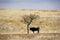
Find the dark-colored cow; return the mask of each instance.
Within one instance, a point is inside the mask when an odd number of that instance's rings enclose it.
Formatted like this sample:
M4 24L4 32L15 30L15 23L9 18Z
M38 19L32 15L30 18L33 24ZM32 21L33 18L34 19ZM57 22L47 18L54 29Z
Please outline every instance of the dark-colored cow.
M31 27L30 30L34 33L36 31L38 31L39 34L39 27L35 28L37 27Z

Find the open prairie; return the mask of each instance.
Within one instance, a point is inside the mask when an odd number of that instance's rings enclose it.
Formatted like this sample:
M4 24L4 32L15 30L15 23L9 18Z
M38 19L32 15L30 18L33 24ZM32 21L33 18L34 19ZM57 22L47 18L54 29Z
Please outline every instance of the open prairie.
M40 10L26 9L0 9L0 40L60 40L60 10ZM23 20L23 16L25 17L28 15L30 15L31 14L40 16L35 20L33 20L29 26L29 28L32 27L39 27L40 28L39 33L38 35L36 30L34 33L33 35L33 33L30 29L29 32L29 34L27 34L27 25ZM27 24L29 22L29 17L30 16L27 17L28 19L25 19L28 21ZM23 15L27 15L25 16ZM33 17L34 17L34 16L33 15Z
M30 27L40 27L40 33L60 33L60 10L40 10L26 9L0 9L0 34L7 34L5 33L12 34L17 34L15 33L20 34L26 34L27 32L27 26L26 28L27 24L25 24L22 20L24 15L30 15L31 14L38 15L40 17L36 20L33 20L29 26ZM28 32L33 33L31 31Z

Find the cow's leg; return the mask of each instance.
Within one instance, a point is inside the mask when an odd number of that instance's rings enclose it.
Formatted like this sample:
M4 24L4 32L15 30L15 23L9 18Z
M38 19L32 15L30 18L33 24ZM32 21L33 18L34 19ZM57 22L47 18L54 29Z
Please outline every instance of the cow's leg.
M39 34L39 30L38 28L38 32Z
M33 33L34 35L34 30Z

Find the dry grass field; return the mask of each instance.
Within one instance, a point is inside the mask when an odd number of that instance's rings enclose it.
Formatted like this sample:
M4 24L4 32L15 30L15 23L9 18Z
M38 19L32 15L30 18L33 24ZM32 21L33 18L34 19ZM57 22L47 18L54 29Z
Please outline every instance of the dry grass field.
M41 33L39 34L0 34L0 40L60 40L60 33Z
M26 9L0 9L0 40L60 40L60 10L40 10ZM28 26L31 27L39 27L40 28L39 33L40 34L35 34L37 33L36 31L33 35L33 33L30 29L29 31L29 34L27 34L27 24L26 24L21 20L24 18L21 18L25 15L30 15L31 14L37 15L40 17L36 20L32 21L32 23Z
M23 34L21 33L26 34L27 33L26 30L27 32L26 28L27 30L26 24L23 22L22 21L23 17L22 19L22 16L27 15L34 14L39 16L40 18L34 21L30 24L30 27L34 26L35 27L39 26L40 28L40 32L43 33L60 33L60 10L37 10L29 9L31 10L27 9L0 9L0 35L2 32L2 34L6 33L4 34L8 33L9 34L10 32L10 35L12 31L12 34ZM30 33L32 33L31 30ZM1 30L2 30L2 31L1 32Z

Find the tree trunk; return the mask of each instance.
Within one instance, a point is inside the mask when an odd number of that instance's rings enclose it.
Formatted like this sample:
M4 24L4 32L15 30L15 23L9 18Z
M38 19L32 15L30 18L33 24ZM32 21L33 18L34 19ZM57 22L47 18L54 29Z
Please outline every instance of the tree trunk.
M29 34L29 25L27 25L27 34Z
M27 24L27 34L29 34L29 25L31 24L32 20L29 21L31 22Z

